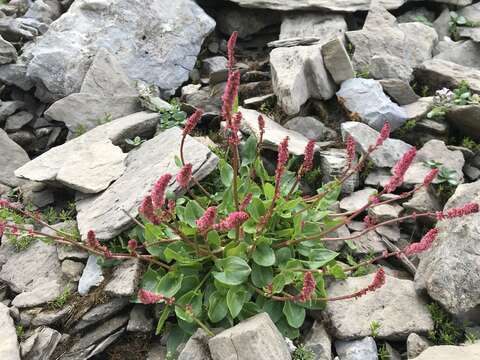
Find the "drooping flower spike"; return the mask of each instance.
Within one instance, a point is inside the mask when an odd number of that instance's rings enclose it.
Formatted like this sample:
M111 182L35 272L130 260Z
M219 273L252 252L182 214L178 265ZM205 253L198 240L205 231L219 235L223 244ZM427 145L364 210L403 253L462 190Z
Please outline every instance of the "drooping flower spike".
M160 178L155 184L151 192L151 200L155 211L156 210L160 209L164 206L165 202L165 196L168 185L172 178L172 174L165 174L160 177Z
M388 184L384 188L384 193L391 193L395 191L399 186L401 186L404 180L404 176L408 169L411 165L416 155L416 148L412 148L406 152L401 159L397 162L392 171L393 175L389 180Z
M356 150L356 146L355 141L352 136L348 135L347 139L346 140L347 162L347 169L350 169L353 164L355 158Z
M439 231L437 228L434 228L429 231L421 240L421 241L417 243L413 243L409 245L402 251L406 256L410 256L427 250L431 247L436 238L437 238Z
M192 175L192 163L188 163L183 166L179 172L176 177L176 180L181 187L185 189L187 189L189 185Z
M308 172L313 168L313 164L315 147L315 141L310 139L305 148L304 155L304 160L302 166L302 175Z
M437 220L451 219L454 218L461 217L479 212L479 203L475 203L471 202L473 203L468 203L458 208L453 208L443 212L437 212L436 214Z
M198 229L201 234L204 234L213 227L216 218L217 212L215 207L209 207L201 217L197 220L196 219L196 224Z
M218 224L214 225L213 228L220 231L228 231L240 226L249 219L249 214L243 211L237 211L232 213L231 213L223 220Z
M190 134L197 125L203 115L203 110L199 109L189 117L185 123L185 125L183 131L183 136Z
M283 140L278 147L278 153L277 164L275 174L275 181L276 191L275 196L277 197L279 196L280 186L281 179L285 170L285 167L287 163L289 155L288 148L289 137L287 135L287 137L283 139Z
M148 291L144 289L140 289L138 293L138 298L141 303L147 305L154 304L165 301L166 298L162 295L160 294L156 294L152 292Z
M238 32L234 31L231 35L227 43L228 68L229 72L233 71L233 69L235 65L235 48L238 37Z
M238 91L240 83L240 71L234 71L229 74L226 87L224 93L222 97L222 115L223 119L227 122L227 127L230 126L233 108L238 95Z

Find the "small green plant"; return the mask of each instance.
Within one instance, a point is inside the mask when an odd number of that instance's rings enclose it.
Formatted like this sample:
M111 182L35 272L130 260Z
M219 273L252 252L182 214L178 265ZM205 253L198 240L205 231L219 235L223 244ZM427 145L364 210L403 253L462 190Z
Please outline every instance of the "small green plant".
M16 325L15 329L16 331L17 336L18 338L22 338L25 334L25 330L23 326L21 325Z
M461 81L458 86L452 91L445 88L437 91L434 97L434 104L432 108L428 114L427 113L427 118L434 119L443 119L446 115L449 109L453 106L458 106L476 104L480 104L480 96L477 94L472 94L467 81Z
M459 184L458 175L456 171L443 167L441 167L437 177L437 180L439 184L447 183L449 185L454 186L458 186Z
M448 24L449 26L449 32L453 40L456 41L460 40L459 27L476 27L480 26L480 22L476 21L472 21L461 15L455 12L450 12L450 20Z
M391 359L391 356L387 348L386 344L382 344L378 349L378 356L380 360L387 360Z
M135 138L131 139L126 139L125 142L129 145L134 146L132 147L137 147L139 146L147 140L140 138L142 137L136 136Z
M381 324L380 323L376 321L372 321L370 324L371 337L375 338L378 337L380 328L381 328Z
M80 124L76 126L73 132L74 137L78 137L86 133L87 131L87 129L85 125L84 124Z
M112 114L109 113L105 113L104 116L96 120L96 121L98 125L102 125L110 122L114 119L113 118Z
M398 130L397 128L396 132L400 138L401 137L405 136L409 133L414 130L417 124L417 123L416 119L408 119Z
M476 152L480 150L480 145L469 137L466 137L462 139L461 146L462 146L473 151L474 152Z
M415 21L418 22L419 22L430 27L433 27L433 23L427 19L424 15L419 15L415 17Z
M168 109L161 109L160 111L161 117L160 115L159 129L166 129L177 126L183 126L187 117L186 112L182 111L180 103L176 99L172 99L170 103L171 107Z
M356 71L355 73L355 77L358 78L364 78L366 79L371 78L370 70L367 68L364 69L360 71Z
M474 334L476 333L470 331L466 331L465 333L466 341L473 344L479 340L477 334Z
M463 329L457 324L453 321L451 317L439 304L435 303L430 303L428 307L434 323L434 329L428 333L428 337L434 344L439 345L455 345L460 343L464 339L463 333Z
M56 299L49 303L50 308L55 309L60 309L64 307L70 299L72 294L71 291L70 285L67 285L62 292Z
M315 353L304 345L302 344L303 345L299 345L292 355L292 360L315 360Z

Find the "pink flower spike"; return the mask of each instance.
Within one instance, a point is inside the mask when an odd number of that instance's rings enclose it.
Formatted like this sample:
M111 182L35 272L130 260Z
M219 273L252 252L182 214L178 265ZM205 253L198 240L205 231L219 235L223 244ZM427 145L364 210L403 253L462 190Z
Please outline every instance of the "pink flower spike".
M239 207L240 212L241 211L245 211L245 210L250 203L253 197L253 193L248 193L243 200Z
M233 108L238 94L238 90L240 85L240 71L234 71L229 74L226 87L222 98L223 105L222 106L222 115L223 119L227 122L227 126L230 126L230 124Z
M93 230L89 230L87 234L87 245L92 248L98 248L100 245L99 241L97 240L95 232Z
M183 131L183 136L190 134L197 125L203 115L203 110L199 109L195 111L195 113L190 116L185 123Z
M209 207L202 216L197 221L196 219L196 224L198 229L201 234L204 234L213 227L216 217L217 213L215 207Z
M376 149L381 146L383 145L384 141L388 139L390 135L391 128L389 122L385 122L378 137L374 148Z
M129 251L133 254L136 254L136 250L138 246L138 244L136 240L134 239L132 239L128 241L128 247Z
M0 208L9 208L13 207L12 205L8 200L4 199L0 199Z
M179 172L176 177L176 180L182 188L187 189L189 185L191 179L192 173L192 164L188 163L183 166Z
M160 222L159 218L155 215L154 209L151 196L149 195L144 198L138 211L144 217L154 225L158 225Z
M299 301L303 303L309 301L312 297L315 291L316 286L316 282L312 272L308 271L304 275L303 287L301 293L296 297Z
M346 140L347 161L347 165L348 169L350 169L352 165L355 158L356 150L356 146L355 141L352 136L349 135Z
M155 184L151 192L151 198L153 206L155 210L160 209L164 206L165 202L165 195L168 185L172 178L172 174L166 174L160 177L160 178Z
M148 291L144 289L140 289L138 293L138 298L141 303L146 305L158 303L166 300L164 296L160 294L156 294L152 292Z
M288 148L289 137L287 136L280 144L278 147L278 154L276 170L275 175L275 183L276 191L275 196L278 197L280 189L280 185L281 179L285 170L285 167L287 163L289 155Z
M216 229L222 231L228 231L242 225L242 224L248 220L250 216L245 212L243 211L237 211L239 212L234 212L230 214L223 220L218 224L213 227Z
M404 176L408 169L411 165L416 155L416 148L413 147L405 153L401 159L397 162L392 171L393 175L387 184L384 188L385 193L391 193L396 190L400 186L401 186L404 180Z
M439 170L438 168L434 168L426 175L423 182L423 186L426 188L430 185L437 176L439 172Z
M238 133L240 130L242 117L242 113L238 112L233 116L229 126L228 126L230 133L230 135L228 141L231 145L239 145L240 143L240 139L238 135Z
M374 291L380 288L385 284L386 280L385 272L383 268L379 268L381 269L378 269L372 282L369 286L368 289L370 291Z
M259 115L258 118L258 126L260 135L261 135L262 137L265 132L265 120L263 116L261 115Z
M315 141L310 139L305 148L304 155L304 161L302 167L302 174L304 174L308 172L313 168L313 164L315 147Z
M2 237L6 228L6 224L5 221L0 221L0 238Z
M234 31L231 35L227 43L228 64L228 67L229 71L232 71L235 65L235 48L238 37L238 32Z
M432 245L436 238L437 238L439 231L439 230L435 228L433 229L432 229L422 238L420 242L411 244L406 247L402 252L407 256L409 256L428 250Z
M444 212L444 216L449 219L460 217L468 215L479 212L479 204L477 203L468 203L463 206L459 208L455 208L448 210Z
M364 217L363 221L366 229L370 228L371 227L376 225L374 220L369 216L368 215Z

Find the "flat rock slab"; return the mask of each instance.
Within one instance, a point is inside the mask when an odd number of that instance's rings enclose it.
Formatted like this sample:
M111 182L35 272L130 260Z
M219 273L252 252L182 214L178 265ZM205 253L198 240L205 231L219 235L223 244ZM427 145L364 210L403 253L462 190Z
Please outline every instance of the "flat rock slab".
M342 360L378 360L378 353L377 346L374 339L371 337L367 337L359 340L347 341L335 341L335 348L338 354Z
M371 0L360 0L356 1L346 0L233 0L231 1L244 7L259 8L266 8L276 10L298 10L315 9L336 11L353 12L362 10L364 11L370 9ZM401 0L380 0L379 3L388 9L397 9L407 1Z
M2 338L0 342L0 358L3 360L20 360L20 354L17 339L17 335L15 325L13 320L10 315L10 309L2 303L0 303L0 327L2 334Z
M115 268L112 278L108 283L105 288L105 292L110 295L116 297L130 297L134 295L137 289L143 269L142 263L137 259L131 259L124 262Z
M239 110L243 115L241 131L256 136L258 140L260 134L258 124L258 119L259 115L262 115L265 121L265 132L263 139L265 147L276 151L279 144L283 141L285 137L289 136L289 153L296 155L303 155L306 146L309 140L303 135L298 132L285 128L267 116L255 110L240 108Z
M478 121L480 117L480 105L466 105L462 106L455 106L450 109L447 113L446 118L449 122L452 125L456 128L461 130L467 136L477 140L480 138L480 125Z
M24 165L15 172L16 176L36 181L52 183L86 193L97 193L107 188L111 183L122 175L125 169L125 162L126 156L117 145L123 145L124 139L145 135L153 135L160 115L154 113L140 112L113 121L98 127L60 146L51 149L45 153Z
M381 147L380 147L370 155L370 159L377 168L392 168L396 163L412 146L403 141L396 139L390 139L390 138L385 141ZM366 153L370 145L374 145L379 135L377 131L365 124L357 122L346 122L341 124L341 130L344 141L348 135L352 136L357 145L357 152Z
M477 342L476 344L461 346L444 345L440 346L433 346L428 348L424 351L417 357L411 360L451 360L455 359L476 360L480 360L480 343Z
M26 152L20 146L10 139L4 130L0 129L0 183L9 186L13 187L21 185L23 181L15 176L14 172L16 169L29 162L30 160Z
M55 101L80 90L86 72L94 56L99 48L105 48L117 56L123 68L132 80L142 80L156 85L165 90L175 89L188 79L188 74L193 69L204 38L215 28L215 23L193 0L175 0L175 6L161 0L102 0L98 1L81 0L74 2L67 12L51 25L48 32L23 54L26 59L31 59L28 64L27 75L37 83L37 95L46 100Z
M77 199L77 220L80 233L84 238L89 230L95 230L97 238L106 240L112 238L133 225L132 218L125 214L124 210L134 217L138 216L138 209L144 197L148 194L159 177L167 173L172 174L174 179L179 170L175 163L174 158L178 153L183 132L178 128L170 128L130 152L126 160L126 169L122 176L105 191L97 196ZM191 137L187 137L184 148L185 160L193 165L193 175L197 180L201 180L215 168L219 159L205 146L196 141ZM174 182L169 186L169 190L175 191L179 190L179 185Z
M398 279L387 275L385 285L374 292L368 293L360 298L334 302L329 302L324 312L325 317L329 323L330 332L336 339L352 339L365 337L371 334L370 324L375 321L380 324L377 338L388 340L406 340L409 334L413 332L424 334L433 329L433 323L425 301L417 295L413 281ZM375 275L371 274L363 277L349 278L343 281L337 281L328 288L327 293L332 297L351 294L370 285Z
M480 305L480 244L478 240L480 235L480 214L474 214L465 217L447 220L439 223L440 233L431 250L420 255L420 262L415 277L415 284L418 289L426 289L429 295L451 313L457 315L462 315ZM445 209L459 207L468 202L480 203L480 180L473 183L459 185L454 194L445 205Z

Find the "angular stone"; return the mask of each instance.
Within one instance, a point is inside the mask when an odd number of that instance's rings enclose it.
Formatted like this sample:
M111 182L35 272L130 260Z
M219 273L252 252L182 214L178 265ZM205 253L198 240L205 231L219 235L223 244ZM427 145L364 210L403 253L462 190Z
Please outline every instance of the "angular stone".
M401 106L407 114L408 119L421 119L426 116L433 106L433 97L422 97L417 101L413 103L407 105Z
M270 60L272 72L272 78L274 91L277 96L282 109L289 115L293 115L299 112L301 107L309 98L322 99L329 99L334 95L335 87L324 66L320 45L314 45L310 46L299 46L287 48L276 48L270 54Z
M434 346L430 347L421 353L418 357L414 358L414 360L446 360L461 359L476 360L480 360L480 342L470 345L460 346L444 345L438 346Z
M0 358L3 360L20 360L20 355L18 347L17 336L15 325L13 320L11 317L10 312L8 307L1 303L0 304L0 329L2 329L2 337L0 349Z
M0 129L0 154L3 154L0 157L0 183L9 186L14 187L19 185L23 183L23 181L15 176L14 172L16 169L29 162L29 158L26 152L18 145L10 139L4 130Z
M403 210L401 206L397 204L384 204L373 207L369 208L368 212L371 217L375 219L377 223L378 223L398 218Z
M265 133L263 139L265 147L273 150L277 150L278 146L285 137L289 136L289 153L296 155L303 155L305 147L309 140L303 135L295 131L290 130L283 127L267 116L255 110L247 109L240 107L239 111L242 113L243 117L241 130L248 134L252 134L259 139L258 116L262 115L265 121Z
M400 107L391 101L384 93L381 84L377 81L370 79L357 78L344 81L340 89L337 93L339 100L346 109L352 113L359 115L364 122L376 130L380 130L387 121L390 123L392 129L398 129L408 118L406 112Z
M353 12L362 10L364 11L369 9L370 7L371 0L361 0L353 2L349 0L231 0L243 7L258 8L265 8L277 10L309 10L314 9L347 12ZM396 9L403 5L406 2L403 0L380 0L379 3L388 9Z
M17 56L17 52L15 48L12 44L5 40L0 35L0 65L16 62Z
M426 190L422 188L416 192L411 199L401 205L410 213L414 212L419 213L441 211L441 205L439 200L435 193L429 189Z
M418 356L426 349L431 346L431 345L427 339L415 333L412 333L408 336L407 341L407 353L408 359L412 359L417 357Z
M335 341L335 348L339 357L343 360L378 360L377 347L375 341L372 337L366 337L360 340L346 341Z
M108 282L104 290L108 294L112 296L124 297L128 297L132 296L136 292L140 279L141 274L143 269L142 263L137 259L125 260L121 265L116 267L113 273L112 279Z
M370 159L376 167L383 168L392 168L396 163L411 147L409 144L397 139L387 139L382 146L370 155ZM357 122L346 122L341 124L342 136L344 139L349 135L353 137L357 145L357 151L361 153L366 153L369 146L374 144L379 135L379 133L365 124Z
M92 287L100 285L104 279L102 268L97 264L97 259L95 255L90 255L88 259L87 263L84 269L78 285L78 293L83 296L88 294L88 293Z
M354 244L356 249L353 251L354 255L358 255L362 256L370 254L380 254L387 249L381 237L375 232L371 232L373 231L367 233L356 239L355 238ZM351 234L356 236L356 233Z
M341 177L344 172L348 162L347 157L346 151L342 149L329 149L331 150L320 151L320 166L322 178L322 183L325 184ZM353 175L342 184L342 192L346 194L352 193L359 184L359 177L358 173L356 173Z
M454 88L458 87L461 81L467 81L472 92L480 92L480 70L475 69L459 65L452 62L434 58L426 61L417 67L415 71L415 76L418 81L429 86L432 89L440 89L444 87L450 88Z
M284 40L295 38L318 38L322 44L338 36L343 38L346 31L348 30L346 22L343 15L339 14L317 13L313 12L311 13L297 13L287 14L283 19L281 27L279 39Z
M431 249L420 256L420 262L415 277L415 282L417 289L426 289L431 298L437 301L451 314L462 316L480 305L480 254L478 250L478 233L480 225L480 214L474 214L468 216L447 220L436 225L442 229ZM480 199L480 180L470 184L462 184L458 186L454 194L445 205L445 210L462 206L469 202L479 203Z
M178 0L176 6L166 11L165 4L157 0L125 0L113 2L81 0L74 3L65 14L50 26L50 30L23 54L24 58L31 59L28 65L28 76L35 80L37 87L37 95L46 100L54 101L79 91L84 78L93 57L101 47L116 55L122 67L132 80L140 80L157 85L163 90L175 89L188 79L188 74L193 68L203 40L213 29L216 23L192 0Z
M435 12L428 9L424 7L419 7L408 11L397 17L397 22L399 23L412 22L420 21L421 23L420 19L425 19L430 22L432 22L435 20L436 16Z
M456 173L455 179L459 182L463 182L463 167L465 163L464 157L461 151L452 151L448 149L443 141L433 139L427 142L418 152L412 164L405 174L404 181L407 184L422 184L425 177L430 171L432 169L425 165L425 162L430 161L435 161L440 162L442 166ZM439 179L435 179L432 183L438 183Z
M433 322L427 308L425 300L417 295L413 281L399 279L386 275L386 284L377 290L359 298L337 302L329 302L324 313L330 325L331 335L338 339L352 339L371 335L370 325L374 320L380 324L377 338L388 340L405 340L411 332L424 334L433 329ZM337 296L349 294L365 288L372 283L373 274L365 276L352 278L334 282L327 290L328 296Z
M152 332L154 328L154 319L149 313L149 309L147 306L140 304L135 304L131 311L129 321L127 327L127 331L131 332L135 332L148 333Z
M433 59L439 59L455 63L459 65L476 69L480 71L480 65L477 58L480 58L480 44L470 40L467 41L459 42L460 43L455 42L449 43L448 48L436 55Z
M85 266L83 263L77 262L70 260L64 260L61 265L62 273L70 280L74 282L79 280L82 274L83 270Z
M118 313L126 307L129 303L129 298L120 298L111 299L105 303L97 305L89 310L82 316L78 322L74 327L72 331L76 333L88 327L98 323Z
M210 351L208 346L209 338L208 334L202 329L198 329L190 338L187 342L184 348L179 355L178 360L208 360L212 359L210 355Z
M325 66L332 77L336 84L340 84L344 81L355 77L355 72L349 56L347 52L341 39L337 37L322 46L322 53L325 65Z
M270 318L266 313L261 313L241 322L235 326L222 332L209 340L209 344L212 360L244 360L251 359L274 360L290 360L291 358L288 348L284 339Z
M309 117L296 117L290 120L284 124L285 128L295 131L305 136L308 140L323 141L333 140L337 137L335 132L327 127L319 120L314 117L307 116Z
M464 133L470 137L475 139L479 139L478 131L480 130L480 127L477 120L480 115L480 105L466 105L462 106L455 106L448 110L446 117L450 124Z
M53 329L46 327L38 327L33 333L30 337L21 344L21 349L22 359L27 360L32 360L49 359L55 350L61 339L61 334L57 331Z
M235 31L237 31L239 38L244 39L248 38L265 28L271 25L280 23L280 18L276 12L265 10L256 10L234 7L222 6L216 14L217 29L221 31L224 35L229 36Z
M34 316L31 321L31 326L49 326L58 324L66 318L74 309L72 305L67 305L62 308L57 310L44 310ZM23 315L23 311L21 315Z
M400 105L407 105L416 102L421 97L417 96L411 87L407 82L397 79L385 79L379 81L385 93L391 97L393 101Z
M170 172L174 179L179 170L174 161L174 156L178 154L181 138L181 129L174 127L163 132L129 153L126 162L126 169L122 176L104 192L96 196L77 200L77 220L80 233L84 239L89 230L94 230L98 239L111 239L134 224L131 217L136 217L142 200L149 192L160 176ZM184 145L185 161L193 164L193 176L199 181L209 174L217 165L218 159L208 148L188 136ZM173 191L179 190L179 185L175 182L168 188ZM101 127L97 127L90 132L94 132ZM124 212L128 212L130 216Z
M332 360L332 349L331 351L332 344L331 339L325 328L324 324L318 321L315 321L312 328L306 336L305 339L305 347L309 349L314 352L316 360Z
M153 134L159 118L159 114L140 112L108 123L97 127L81 136L62 145L51 149L15 171L17 176L40 182L49 182L70 187L89 192L97 192L105 188L123 173L125 156L117 145L123 145L125 139ZM65 181L60 181L62 172L66 177Z
M365 188L355 192L344 198L340 202L340 208L347 212L355 211L362 207L368 203L370 197L378 191L372 188Z

